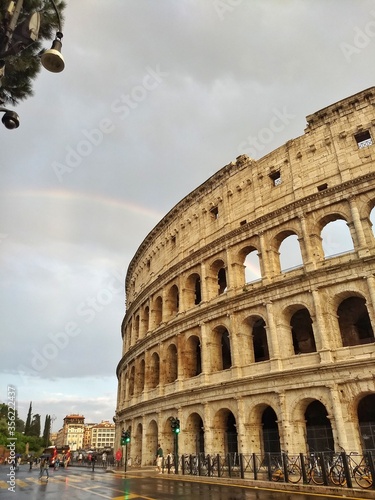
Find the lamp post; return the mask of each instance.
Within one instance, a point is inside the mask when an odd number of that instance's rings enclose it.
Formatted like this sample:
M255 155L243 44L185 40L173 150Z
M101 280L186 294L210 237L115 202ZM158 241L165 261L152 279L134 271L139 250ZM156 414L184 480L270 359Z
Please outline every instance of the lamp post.
M39 12L34 12L28 16L25 20L18 24L18 20L23 7L23 0L10 0L3 17L3 36L0 42L0 87L5 74L6 62L7 57L16 55L29 46L38 40L41 16ZM63 33L62 32L61 19L59 11L54 0L49 0L53 7L57 18L58 30L52 43L51 49L44 51L41 57L41 63L46 70L56 73L63 71L65 64L64 59L61 53ZM19 128L19 116L14 112L5 108L0 108L0 111L5 113L2 119L3 124L9 129Z

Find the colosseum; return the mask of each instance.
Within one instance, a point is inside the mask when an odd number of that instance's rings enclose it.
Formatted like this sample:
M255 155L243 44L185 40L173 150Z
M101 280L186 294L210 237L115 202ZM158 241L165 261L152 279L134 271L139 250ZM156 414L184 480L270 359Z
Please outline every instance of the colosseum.
M371 221L375 195L375 86L308 115L304 133L258 160L242 155L221 169L184 198L157 224L140 245L129 265L126 277L126 312L122 327L122 357L117 367L118 387L116 417L116 443L120 446L121 429L131 430L130 456L145 465L153 462L159 442L164 450L175 450L176 439L171 429L171 418L180 420L179 454L265 453L270 452L304 453L329 449L363 452L375 449L375 277L375 240ZM343 251L337 251L332 233L336 223L345 234L351 245Z

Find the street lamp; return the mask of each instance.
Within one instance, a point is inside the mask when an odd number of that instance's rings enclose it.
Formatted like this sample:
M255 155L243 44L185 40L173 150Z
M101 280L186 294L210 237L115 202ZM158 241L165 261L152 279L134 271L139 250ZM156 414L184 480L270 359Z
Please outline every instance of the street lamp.
M5 109L7 108L0 107L0 112L4 112L4 114L2 118L2 122L7 129L13 129L18 128L20 123L19 121L19 117L17 113L11 110Z
M4 18L5 29L3 38L0 44L0 85L5 73L5 58L9 56L14 56L33 43L38 39L40 24L40 12L33 12L28 18L17 26L18 19L23 7L23 0L10 0ZM64 59L61 53L63 35L62 30L60 14L54 0L49 0L55 11L58 23L58 30L53 41L51 49L44 51L41 57L41 63L45 69L51 72L58 73L64 70L65 64ZM2 119L3 124L9 129L19 128L19 118L17 113L0 107L0 111L5 113Z

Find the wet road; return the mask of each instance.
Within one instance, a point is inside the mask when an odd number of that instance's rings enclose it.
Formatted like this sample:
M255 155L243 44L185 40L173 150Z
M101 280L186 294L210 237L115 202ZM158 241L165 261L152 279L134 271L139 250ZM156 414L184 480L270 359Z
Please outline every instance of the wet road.
M73 500L99 500L103 499L114 500L225 500L312 500L335 497L322 494L318 496L294 493L286 493L276 490L264 490L251 487L243 487L183 480L174 476L163 475L159 476L152 470L138 474L129 472L125 477L111 473L107 473L102 469L98 469L94 472L85 468L80 469L72 467L67 470L54 471L50 468L50 479L41 481L38 477L38 470L29 471L26 465L20 468L13 484L8 475L10 469L5 466L0 466L0 500L42 500L46 499Z

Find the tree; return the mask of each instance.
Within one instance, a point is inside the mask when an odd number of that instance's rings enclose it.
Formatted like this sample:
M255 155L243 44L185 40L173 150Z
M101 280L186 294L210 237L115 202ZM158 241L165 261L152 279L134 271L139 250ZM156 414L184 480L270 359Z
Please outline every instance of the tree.
M38 39L27 46L20 52L13 54L11 49L7 50L4 56L4 46L6 42L6 34L10 19L7 13L9 0L0 0L0 58L4 59L5 65L5 70L3 78L0 77L0 106L9 103L16 104L28 97L33 95L32 82L36 77L41 67L40 58L43 40L52 40L59 27L58 18L55 10L52 3L54 2L59 13L61 21L64 19L62 15L66 3L62 0L23 0L23 6L16 25L19 26L28 19L30 15L39 11L41 15Z
M41 429L41 418L40 414L37 414L33 416L30 428L29 436L33 436L40 437Z
M50 415L46 415L45 420L43 435L43 442L47 444L46 445L47 447L49 443L51 424L51 417Z
M28 413L25 426L25 435L29 435L30 433L31 422L32 410L32 402L30 402L29 410Z

